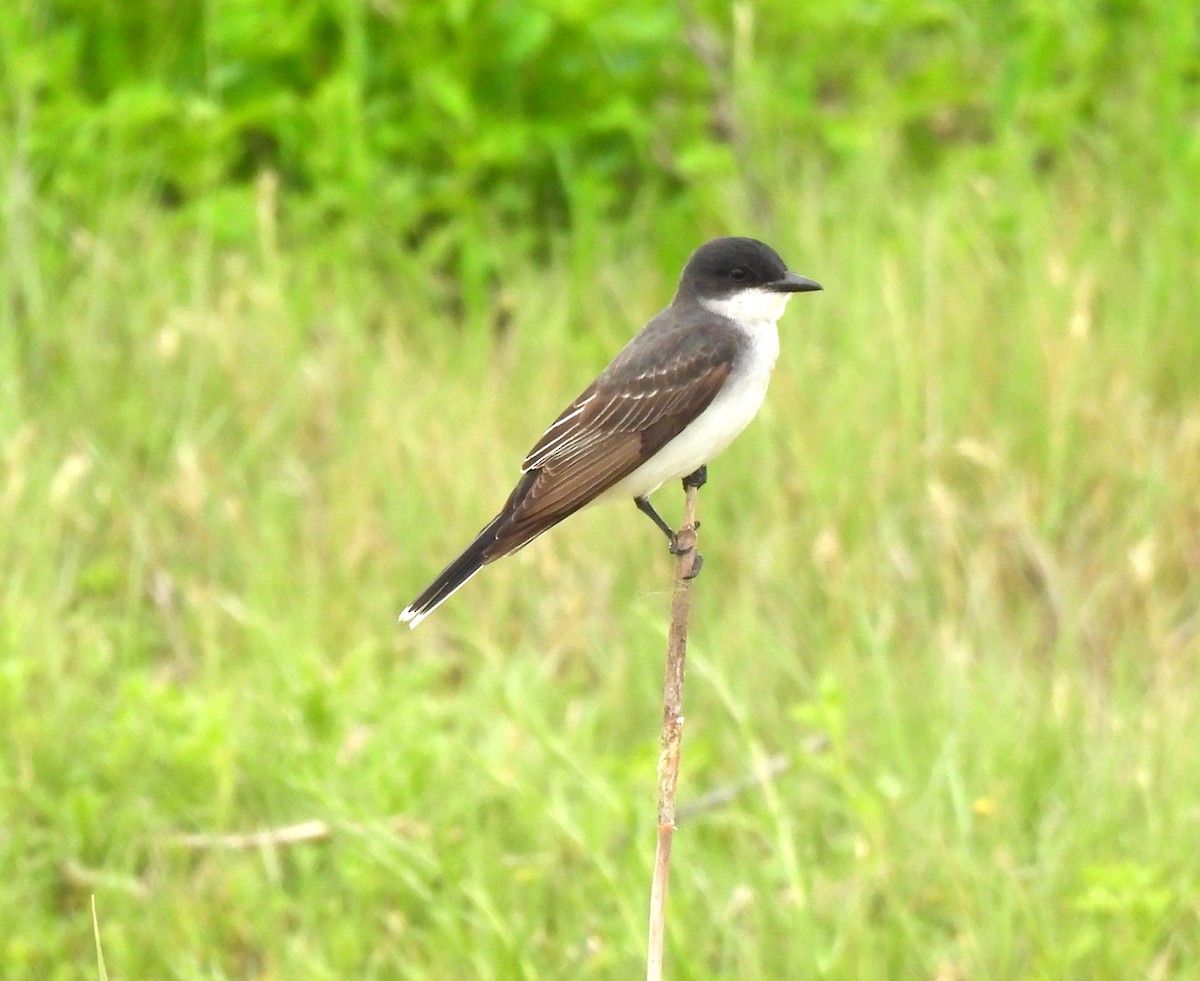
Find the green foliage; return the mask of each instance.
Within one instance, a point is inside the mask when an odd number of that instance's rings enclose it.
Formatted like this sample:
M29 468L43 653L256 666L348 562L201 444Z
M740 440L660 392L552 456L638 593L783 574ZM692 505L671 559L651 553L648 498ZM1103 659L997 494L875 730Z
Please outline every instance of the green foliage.
M449 228L455 246L478 235L485 220L504 220L526 232L564 223L581 202L589 215L627 205L634 189L672 183L671 165L655 161L655 144L696 143L703 135L703 114L656 111L664 99L703 104L704 77L682 47L680 20L670 9L639 4L410 3L376 7L337 1L95 5L64 1L37 8L35 15L6 14L18 111L24 115L29 163L50 198L66 197L77 208L93 198L106 182L146 181L165 204L195 207L228 186L248 188L263 169L279 173L286 195L306 219L335 220L374 217L395 236L421 241ZM97 150L115 169L96 174Z
M185 978L626 978L638 972L644 941L668 558L633 509L595 509L483 574L412 635L394 615L501 501L524 449L622 341L666 299L686 251L709 233L758 233L827 291L794 300L781 329L783 351L764 413L715 466L701 498L705 563L693 611L682 802L788 763L788 768L680 828L669 909L671 975L680 978L1194 978L1200 958L1196 834L1200 572L1200 301L1195 13L1182 3L713 3L107 2L19 0L0 9L4 248L0 276L0 976L15 981L98 975ZM325 820L328 841L230 850L219 836Z
M545 241L546 230L608 221L647 197L654 202L731 177L735 164L753 178L763 173L757 147L780 146L796 166L841 165L870 154L903 169L965 156L988 171L1004 160L1043 167L1100 144L1108 151L1152 157L1197 153L1196 137L1177 127L1129 124L1195 112L1200 101L1194 19L1184 6L1151 2L951 5L938 2L662 5L645 0L364 4L348 0L297 0L97 4L86 0L26 0L0 14L9 84L2 106L42 200L86 220L107 197L139 183L162 201L243 240L253 228L230 211L252 212L254 180L265 170L281 179L286 214L299 224L353 221L443 259L471 251L465 265L492 269ZM478 251L502 227L506 245L487 254Z

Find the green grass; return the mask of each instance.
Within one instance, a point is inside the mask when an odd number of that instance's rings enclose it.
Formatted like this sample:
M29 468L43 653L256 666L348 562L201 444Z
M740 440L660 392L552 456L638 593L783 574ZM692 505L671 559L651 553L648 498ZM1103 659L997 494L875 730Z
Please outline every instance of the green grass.
M523 451L636 325L665 302L687 247L637 217L587 253L519 264L483 317L506 322L504 331L465 330L440 304L432 274L399 254L388 268L356 262L352 242L282 237L267 221L254 250L217 250L206 235L132 206L63 251L25 226L31 247L5 259L10 292L0 339L0 578L0 959L6 979L95 976L94 893L104 961L115 978L630 977L639 973L654 834L654 769L670 562L655 531L630 507L591 510L475 580L412 635L394 616L504 499ZM1193 174L1115 174L1083 165L1045 182L952 174L936 185L798 173L764 225L710 229L760 234L827 291L795 300L782 326L782 358L761 418L714 466L700 502L706 566L695 595L681 800L750 777L777 753L791 761L785 774L680 828L668 911L672 978L1193 978L1200 959L1197 837L1200 617L1200 236L1192 214ZM247 852L184 849L171 835L249 831L317 817L333 824L331 841ZM664 489L663 510L677 516L682 495Z
M688 250L709 234L759 234L827 292L795 299L782 325L782 355L764 413L714 466L700 502L705 570L695 589L681 803L749 780L783 757L784 772L682 825L675 844L667 963L671 979L1195 979L1200 963L1200 677L1200 186L1194 12L1179 4L930 5L555 3L354 6L311 1L239 11L187 3L170 19L147 7L28 0L0 13L0 221L0 975L4 978L630 978L641 972L654 831L654 778L671 564L658 535L630 506L592 510L483 574L411 635L395 615L497 508L541 429L669 294ZM325 820L329 840L246 850L188 847L179 836L236 834ZM657 503L675 518L682 494L668 487Z

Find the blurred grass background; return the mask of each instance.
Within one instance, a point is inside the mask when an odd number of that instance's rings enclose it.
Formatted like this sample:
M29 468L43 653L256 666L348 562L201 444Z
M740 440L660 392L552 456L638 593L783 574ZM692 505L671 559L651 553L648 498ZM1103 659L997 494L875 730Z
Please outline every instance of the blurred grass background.
M0 289L0 974L11 979L95 976L89 897L95 894L105 957L114 978L625 978L639 973L654 832L652 799L670 563L655 532L630 507L590 511L474 581L413 635L394 616L500 504L539 431L669 295L689 249L714 234L755 234L827 289L790 305L775 382L760 420L714 465L701 501L705 564L693 620L682 800L742 782L782 756L785 772L681 827L670 901L669 967L673 978L1194 979L1200 969L1200 694L1200 24L1194 8L1145 0L1032 4L542 1L12 2L0 10L3 255ZM329 841L240 851L185 848L175 836L249 831L326 820Z

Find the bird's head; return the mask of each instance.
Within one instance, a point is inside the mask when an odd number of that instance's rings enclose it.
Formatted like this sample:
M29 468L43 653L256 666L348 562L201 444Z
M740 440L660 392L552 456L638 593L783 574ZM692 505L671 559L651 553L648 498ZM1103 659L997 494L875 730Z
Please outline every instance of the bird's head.
M694 252L684 267L675 302L696 302L713 312L739 320L778 320L793 293L822 290L819 283L790 271L775 250L761 241L743 237L724 237L707 242Z

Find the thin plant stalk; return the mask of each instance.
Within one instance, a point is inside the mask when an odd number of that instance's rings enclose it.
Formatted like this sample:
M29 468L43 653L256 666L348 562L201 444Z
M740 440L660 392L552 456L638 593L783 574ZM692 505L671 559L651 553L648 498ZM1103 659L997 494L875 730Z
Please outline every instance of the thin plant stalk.
M686 494L684 523L676 538L677 553L667 650L661 741L658 769L657 843L650 899L647 981L661 981L665 935L665 911L671 850L676 819L676 796L683 728L683 691L692 579L699 570L700 557L696 549L696 504L700 480L695 483L690 477L685 483Z

